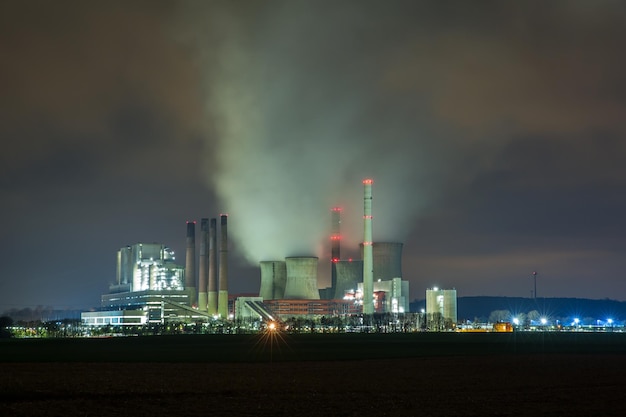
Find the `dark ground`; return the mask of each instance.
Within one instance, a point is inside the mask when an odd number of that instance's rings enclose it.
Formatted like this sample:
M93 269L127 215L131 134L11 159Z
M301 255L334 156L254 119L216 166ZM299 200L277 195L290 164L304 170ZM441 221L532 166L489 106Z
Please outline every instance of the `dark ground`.
M99 357L93 362L44 361L39 363L22 361L0 362L0 416L107 416L111 415L146 416L174 415L179 416L221 415L244 416L611 416L626 416L626 355L613 347L605 350L600 346L592 352L492 352L488 354L452 355L448 352L443 356L433 353L390 359L328 360L292 360L281 362L281 354L276 351L271 362L222 362L199 360L184 356L158 362L108 362ZM144 339L137 341L125 340L128 350L149 348ZM161 340L155 337L150 343L157 349ZM384 340L385 335L372 335L372 341ZM205 342L212 339L202 338L193 340ZM458 342L459 350L464 349L464 343Z

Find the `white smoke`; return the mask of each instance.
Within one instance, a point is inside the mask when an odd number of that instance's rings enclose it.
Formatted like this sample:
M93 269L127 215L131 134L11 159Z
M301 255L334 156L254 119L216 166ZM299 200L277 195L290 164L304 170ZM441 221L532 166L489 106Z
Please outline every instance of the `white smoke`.
M420 112L425 104L419 95L404 96L388 89L387 83L389 54L384 44L370 45L378 40L368 27L350 15L355 9L335 10L336 14L327 14L303 4L275 9L252 20L221 10L215 15L212 39L216 39L207 70L209 107L218 140L214 155L216 167L211 167L211 180L233 222L232 233L250 262L313 254L321 257L327 249L332 207L343 206L342 226L345 245L356 246L362 238L363 190L361 181L365 178L374 178L374 240L401 240L412 230L411 221L429 200L447 168L436 165L442 151L437 141L431 138Z

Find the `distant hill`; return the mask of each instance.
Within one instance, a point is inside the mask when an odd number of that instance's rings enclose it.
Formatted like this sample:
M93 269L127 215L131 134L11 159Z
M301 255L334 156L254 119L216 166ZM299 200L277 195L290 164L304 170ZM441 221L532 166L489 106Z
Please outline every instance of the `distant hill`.
M626 302L607 299L602 300L573 298L539 298L535 299L518 297L503 297L475 296L473 297L457 297L457 304L458 319L474 321L477 317L479 321L486 321L492 312L498 310L508 310L514 315L521 313L525 314L534 310L543 316L549 317L553 320L559 320L564 323L576 317L588 323L597 320L605 321L609 318L613 319L617 324L626 320ZM425 300L417 300L409 304L412 312L418 312L425 307Z

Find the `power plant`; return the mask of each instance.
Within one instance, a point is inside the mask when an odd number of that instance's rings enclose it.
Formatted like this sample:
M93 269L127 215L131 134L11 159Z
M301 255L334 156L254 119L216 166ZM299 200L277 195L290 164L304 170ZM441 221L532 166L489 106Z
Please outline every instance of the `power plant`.
M409 288L408 281L402 281L402 243L394 242L373 242L372 190L373 179L366 179L362 182L364 186L363 225L364 229L363 240L361 244L361 260L341 260L341 245L342 237L340 228L342 209L338 207L331 208L331 251L330 255L331 271L331 287L322 289L317 288L317 276L318 258L313 256L288 257L284 260L269 260L259 262L261 274L259 297L250 297L239 302L251 305L249 309L240 307L236 310L241 314L284 317L298 315L369 314L387 312L396 313L409 311Z
M200 235L199 250L196 254L195 221L186 222L186 259L184 268L174 262L174 253L164 245L140 243L122 248L117 253L117 280L102 297L103 311L83 313L86 324L136 324L171 321L206 321L218 317L231 319L236 311L239 318L254 317L272 320L276 318L301 315L310 316L352 314L400 313L409 311L408 281L402 280L402 242L374 242L373 237L372 193L373 179L364 179L363 238L360 245L361 259L341 259L341 223L342 209L338 207L331 208L330 241L330 287L318 289L318 273L319 257L310 255L291 256L284 259L264 260L260 262L260 285L258 297L228 297L228 215L220 215L219 257L217 247L217 218L201 218L200 223Z

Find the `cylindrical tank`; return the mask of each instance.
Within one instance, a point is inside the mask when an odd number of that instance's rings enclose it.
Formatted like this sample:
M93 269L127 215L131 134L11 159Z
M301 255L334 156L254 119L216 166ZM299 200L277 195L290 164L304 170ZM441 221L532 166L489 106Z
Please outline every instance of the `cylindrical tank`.
M286 265L286 274L287 276L284 295L284 299L319 299L319 292L317 286L317 277L318 257L289 257L285 259Z
M363 281L363 261L359 260L343 260L335 263L337 270L337 282L334 295L334 299L343 299L347 291L354 290L356 291L359 283Z
M265 300L276 299L282 299L284 296L284 292L286 281L286 265L285 261L260 261L261 279L261 286L259 296Z
M434 317L434 315L440 315L441 318L445 320L449 320L453 323L457 323L457 298L455 289L449 289L445 290L439 289L426 289L426 312L430 317Z

